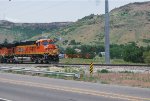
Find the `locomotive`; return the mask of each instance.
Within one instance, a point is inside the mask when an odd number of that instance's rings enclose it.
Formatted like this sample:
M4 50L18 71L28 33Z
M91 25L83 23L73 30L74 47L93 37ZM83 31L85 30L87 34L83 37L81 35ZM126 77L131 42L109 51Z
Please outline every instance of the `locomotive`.
M59 50L57 46L55 45L53 40L49 39L40 39L36 41L33 41L19 42L12 44L0 44L0 62L3 63L22 63L26 62L43 63L58 63L59 61Z

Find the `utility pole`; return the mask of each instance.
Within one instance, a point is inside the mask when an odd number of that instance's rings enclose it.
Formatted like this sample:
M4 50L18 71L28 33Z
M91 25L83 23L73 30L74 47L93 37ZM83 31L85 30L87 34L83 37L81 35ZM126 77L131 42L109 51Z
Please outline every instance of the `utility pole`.
M108 4L109 6L108 0L105 0L105 62L106 64L110 64L110 42L109 35L110 31L109 20L109 8Z

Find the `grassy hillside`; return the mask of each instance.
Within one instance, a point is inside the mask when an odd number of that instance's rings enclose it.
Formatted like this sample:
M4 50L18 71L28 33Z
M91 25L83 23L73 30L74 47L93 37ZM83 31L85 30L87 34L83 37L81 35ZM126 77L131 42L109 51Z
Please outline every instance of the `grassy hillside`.
M7 21L1 20L0 23L0 42L2 42L6 39L8 39L9 42L16 41L24 40L28 40L32 37L37 36L39 35L40 37L42 33L49 32L60 29L61 28L66 26L72 22L62 22L46 23L15 23Z
M111 26L110 33L110 39L111 43L124 44L130 42L135 42L139 45L145 46L150 44L150 2L144 2L142 3L134 3L130 4L114 9L110 12L110 28ZM95 15L91 14L91 15L85 17L70 25L65 28L59 30L59 31L61 34L60 36L62 37L64 42L63 43L69 44L71 40L75 40L76 42L80 42L83 44L103 44L104 42L104 15ZM68 43L66 43L67 41L68 39Z
M111 15L111 35L112 43L124 43L128 42L133 41L140 45L150 44L150 11L149 12L150 6L150 2L145 2L143 3L139 3L129 4L125 6L112 10Z

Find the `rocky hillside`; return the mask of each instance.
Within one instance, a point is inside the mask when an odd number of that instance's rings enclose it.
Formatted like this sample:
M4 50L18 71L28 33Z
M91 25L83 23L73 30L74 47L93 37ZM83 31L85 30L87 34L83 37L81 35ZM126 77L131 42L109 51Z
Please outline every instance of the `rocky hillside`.
M15 23L7 21L1 20L0 21L0 42L2 42L6 39L10 42L14 41L27 40L34 36L40 35L40 37L42 33L51 32L55 30L57 30L66 26L70 24L72 22L62 22L46 23Z

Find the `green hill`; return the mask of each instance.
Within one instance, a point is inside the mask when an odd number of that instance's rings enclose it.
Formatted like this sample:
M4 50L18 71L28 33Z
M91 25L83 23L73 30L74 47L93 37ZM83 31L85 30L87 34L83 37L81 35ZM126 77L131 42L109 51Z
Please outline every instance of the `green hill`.
M15 23L3 20L0 20L0 40L1 44L6 38L9 42L18 41L28 40L32 37L37 36L39 35L40 37L42 33L50 32L56 30L57 30L61 28L66 26L72 22L62 22L46 23Z

